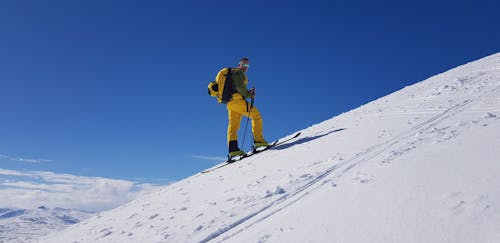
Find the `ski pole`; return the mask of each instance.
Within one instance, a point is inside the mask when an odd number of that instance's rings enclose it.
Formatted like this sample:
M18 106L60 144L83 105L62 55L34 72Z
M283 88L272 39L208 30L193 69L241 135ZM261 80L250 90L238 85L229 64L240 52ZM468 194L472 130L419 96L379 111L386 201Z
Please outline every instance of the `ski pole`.
M254 98L251 98L251 102L250 107L248 112L249 114L248 114L246 123L244 132L244 136L241 148L244 149L244 146L246 138L248 124L250 119L250 115L251 111L253 107L254 102ZM248 108L248 105L247 106Z

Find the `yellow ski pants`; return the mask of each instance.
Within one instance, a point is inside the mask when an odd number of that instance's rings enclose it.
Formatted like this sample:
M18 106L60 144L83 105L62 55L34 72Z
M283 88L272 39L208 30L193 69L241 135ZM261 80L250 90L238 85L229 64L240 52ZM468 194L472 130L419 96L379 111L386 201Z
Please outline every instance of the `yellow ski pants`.
M247 102L244 98L240 96L234 95L232 100L227 103L228 117L229 122L228 123L227 137L228 145L230 141L237 141L238 137L238 129L239 131L242 116L250 117L252 120L252 131L254 136L254 140L260 142L264 141L263 132L263 123L260 112L255 106L251 107L250 108L251 104Z

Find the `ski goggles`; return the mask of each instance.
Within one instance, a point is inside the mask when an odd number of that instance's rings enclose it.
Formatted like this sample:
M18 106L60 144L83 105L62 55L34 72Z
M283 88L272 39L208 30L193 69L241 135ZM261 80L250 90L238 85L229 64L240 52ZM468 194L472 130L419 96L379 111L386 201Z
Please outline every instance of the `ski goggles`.
M246 63L245 64L241 64L242 68L243 67L249 68L250 66L250 64Z

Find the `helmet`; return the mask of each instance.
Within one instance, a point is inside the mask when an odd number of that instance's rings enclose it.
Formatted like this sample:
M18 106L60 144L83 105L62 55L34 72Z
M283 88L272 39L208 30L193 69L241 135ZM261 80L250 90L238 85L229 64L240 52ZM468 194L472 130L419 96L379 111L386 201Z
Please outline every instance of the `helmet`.
M219 95L218 83L214 81L208 84L208 91L209 95L216 97Z

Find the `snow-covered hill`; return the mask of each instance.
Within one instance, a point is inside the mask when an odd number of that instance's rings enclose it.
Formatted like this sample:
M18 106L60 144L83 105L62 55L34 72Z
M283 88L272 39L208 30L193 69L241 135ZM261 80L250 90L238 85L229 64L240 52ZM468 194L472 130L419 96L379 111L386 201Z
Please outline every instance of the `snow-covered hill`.
M497 242L500 238L500 54L496 54L435 76L351 111L305 129L298 139L219 170L204 174L197 174L112 210L100 214L41 240L42 242L258 242Z
M16 209L0 208L0 242L26 242L62 229L70 225L72 225L90 217L92 213L82 211L58 208L49 208L42 206L35 209Z

